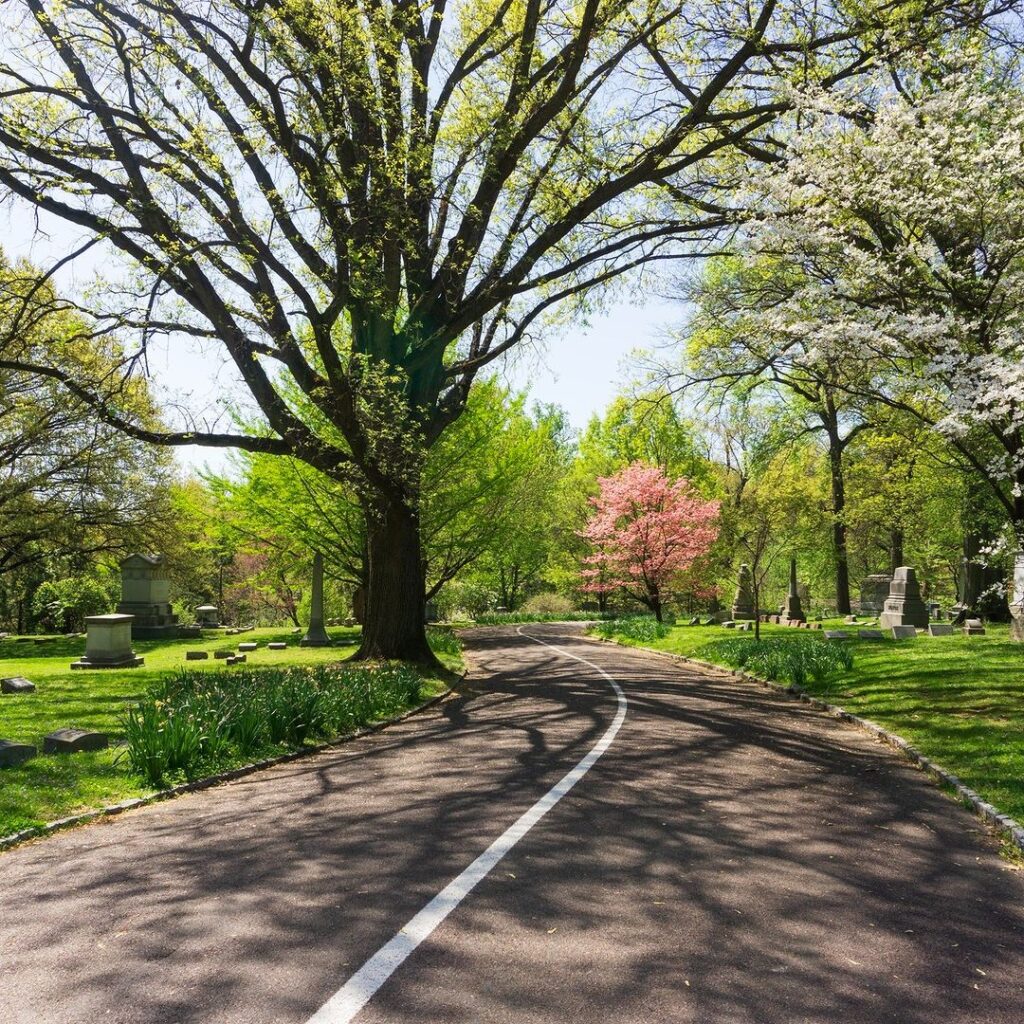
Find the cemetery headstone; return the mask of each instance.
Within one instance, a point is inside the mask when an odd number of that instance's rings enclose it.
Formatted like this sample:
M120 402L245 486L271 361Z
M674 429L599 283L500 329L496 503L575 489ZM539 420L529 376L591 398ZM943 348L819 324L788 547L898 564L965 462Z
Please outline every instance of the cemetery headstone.
M969 636L976 635L985 635L986 630L981 620L976 618L970 618L965 621L963 630L965 634Z
M219 649L214 651L214 658L220 660L225 660L234 657L235 653L234 649Z
M34 692L36 688L34 684L23 677L9 677L0 679L0 693L7 694L21 694Z
M890 587L889 595L886 600L883 612L879 617L879 625L883 628L904 625L926 628L928 624L928 611L921 598L920 587L914 568L909 566L903 566L896 569Z
M845 617L844 622L845 624L854 625L858 623L858 619L856 615L849 615Z
M300 646L307 647L315 647L332 646L332 641L324 626L323 579L324 574L323 561L323 555L319 552L315 552L313 559L313 568L310 613L310 622L306 633L300 641Z
M287 649L287 644L284 642L270 642L267 649L276 651L281 650Z
M790 558L789 590L782 611L780 620L789 623L798 623L804 621L805 617L799 597L796 573L796 558Z
M112 614L86 617L87 638L85 655L78 661L71 663L71 669L130 668L142 666L145 659L137 656L132 648L132 633L133 617L128 614Z
M882 612L889 593L892 575L884 573L870 575L861 580L859 610L861 614L878 614Z
M727 620L720 624L725 628L730 629L734 629L737 623L731 620Z
M948 636L953 634L953 626L949 623L931 623L928 628L930 636L936 637L943 636Z
M186 636L199 636L200 626L184 627L179 625L178 618L169 602L170 590L170 579L164 555L148 555L135 553L121 561L122 595L116 611L120 614L133 616L132 635L134 639L170 639Z
M205 651L186 651L186 661L192 661L209 660L209 652Z
M748 622L743 622L736 625L737 631L748 632L752 630L752 626L751 622L747 621Z
M879 629L860 629L858 632L859 639L872 640L880 640L884 639L884 635Z
M1009 606L1011 617L1010 632L1012 639L1019 642L1024 641L1024 551L1017 551L1014 558L1013 581Z
M916 626L908 625L898 625L890 627L894 639L909 639L916 638L917 634Z
M258 642L243 642L238 644L238 650L242 652L249 651L253 651L257 650L259 645Z
M700 622L700 616L694 616L689 620L689 625L692 626L698 625Z
M825 630L824 635L826 639L835 640L843 640L849 638L849 633L843 630Z
M703 620L702 625L705 626L711 626L716 624L716 620L712 615Z
M219 615L219 609L215 606L211 604L207 604L199 606L195 610L197 624L203 628L220 628Z
M85 752L106 749L109 744L107 735L103 733L72 728L64 728L56 730L44 737L43 750L45 754L55 754Z
M36 756L38 750L34 745L6 740L0 740L0 767L15 767Z
M742 620L752 620L755 615L753 597L753 577L748 563L742 563L739 567L737 588L731 611L731 617L733 621Z

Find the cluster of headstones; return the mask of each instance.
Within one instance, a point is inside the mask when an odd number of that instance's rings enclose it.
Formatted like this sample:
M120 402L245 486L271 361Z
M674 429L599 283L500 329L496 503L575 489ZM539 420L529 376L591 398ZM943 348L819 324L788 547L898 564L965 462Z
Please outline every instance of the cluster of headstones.
M223 660L227 666L246 663L248 653L256 651L259 647L259 642L255 641L238 643L237 648L223 648L215 649L212 653L214 659ZM211 652L204 650L190 650L186 652L186 661L204 661L210 659ZM267 649L274 651L285 650L288 646L286 642L275 641L267 644Z
M109 744L108 736L104 733L73 728L60 728L44 737L43 750L44 754L62 754L105 749ZM34 758L38 753L36 746L32 744L0 739L0 767L14 767ZM0 694L12 696L34 693L36 688L30 681L22 677L0 678Z

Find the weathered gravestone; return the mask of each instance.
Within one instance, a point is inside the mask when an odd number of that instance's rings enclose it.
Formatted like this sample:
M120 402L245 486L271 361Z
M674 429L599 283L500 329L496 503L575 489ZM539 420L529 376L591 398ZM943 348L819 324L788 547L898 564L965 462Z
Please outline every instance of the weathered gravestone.
M881 573L870 575L862 579L859 606L860 613L874 615L882 612L886 601L889 595L890 586L893 577L889 574Z
M142 666L145 659L137 656L132 648L132 632L133 616L126 614L113 614L109 615L89 616L85 618L87 632L86 651L84 657L70 665L71 669L129 668Z
M930 637L948 636L953 634L953 626L949 623L931 623L928 628Z
M235 653L234 649L229 649L226 648L222 649L218 649L214 651L214 658L220 660L225 660L234 657Z
M791 624L805 621L805 616L799 598L796 574L796 558L791 558L790 567L789 590L781 612L780 621Z
M743 622L736 625L736 630L742 632L747 632L751 631L753 627L751 622L747 621L748 622Z
M980 619L974 618L965 620L963 631L965 635L985 635L986 631L984 625Z
M36 756L38 750L34 745L6 740L0 740L0 767L15 767Z
M717 624L717 620L713 617L706 617L701 624L704 626L711 626Z
M908 625L898 625L890 627L894 639L909 639L916 638L917 634L916 626Z
M753 577L749 565L742 562L739 567L737 588L731 611L731 617L733 621L742 620L752 620L755 616L753 596Z
M1010 633L1013 640L1020 642L1024 640L1024 551L1015 552L1012 589L1009 606L1011 617Z
M209 652L205 651L186 651L186 661L192 661L209 660Z
M928 611L921 598L919 585L914 568L909 566L901 566L896 569L885 604L883 612L879 617L879 625L883 628L906 625L922 628L926 628L928 624Z
M238 644L238 650L242 652L257 650L259 645L258 642L243 642Z
M849 633L843 630L824 630L824 638L832 640L844 640L849 638Z
M43 751L47 754L55 754L85 752L106 749L109 744L107 735L102 733L72 728L62 728L48 734L44 739Z
M699 625L700 621L700 616L694 616L689 620L689 625L692 626Z
M731 629L735 628L736 624L733 620L727 620L721 623L724 628Z
M880 640L884 639L884 635L879 629L860 629L858 632L859 639L872 640Z
M271 642L267 644L268 650L272 650L276 651L283 650L287 649L287 644L284 642Z
M195 610L197 624L203 628L212 629L220 628L219 615L219 609L215 606L211 604L198 606Z
M170 590L170 580L164 555L147 555L135 553L121 561L122 595L116 611L120 614L133 616L132 635L134 639L170 639L186 636L198 637L200 626L184 627L179 625L178 618L169 602Z
M35 685L23 677L9 677L0 680L0 693L7 694L20 694L35 692Z
M313 569L310 614L310 622L306 633L300 641L300 646L307 647L315 647L332 646L332 641L324 626L323 579L324 578L323 555L319 552L315 552L313 559Z

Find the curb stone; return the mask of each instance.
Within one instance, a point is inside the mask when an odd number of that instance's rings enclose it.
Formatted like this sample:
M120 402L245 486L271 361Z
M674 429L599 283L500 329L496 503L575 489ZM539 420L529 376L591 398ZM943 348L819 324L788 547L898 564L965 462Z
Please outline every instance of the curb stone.
M92 811L59 819L5 836L0 836L0 853L30 840L43 838L62 830L113 816L190 793L200 791L256 773L275 766L315 755L385 729L423 712L440 703L454 693L454 687L449 686L442 692L415 707L394 716L362 727L341 737L309 747L268 758L186 783L158 791L144 797L130 799ZM468 672L463 672L459 678L464 680Z
M592 637L581 637L591 642L606 643L659 656L675 663L692 665L721 676L738 677L779 693L791 696L842 721L848 722L871 734L878 740L888 745L935 780L950 787L959 799L982 821L1024 854L1024 825L986 801L975 791L962 783L959 778L920 752L906 740L874 722L811 695L802 687L795 684L780 684L738 669L731 669L701 660L645 647L620 644L616 641Z

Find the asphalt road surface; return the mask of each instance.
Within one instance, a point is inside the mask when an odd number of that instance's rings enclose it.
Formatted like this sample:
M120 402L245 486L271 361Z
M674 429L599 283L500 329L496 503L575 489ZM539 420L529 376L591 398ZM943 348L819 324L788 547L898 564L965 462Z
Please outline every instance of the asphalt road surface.
M1020 1024L1024 1019L1024 873L1012 871L977 821L885 748L848 725L742 681L677 667L664 659L580 640L568 626L478 630L468 636L473 671L465 691L383 733L207 791L0 853L0 1023L214 1024L480 1022L843 1024ZM362 1010L345 1002L355 977L371 981ZM467 880L464 871L505 833L502 847ZM532 807L532 818L505 834Z

